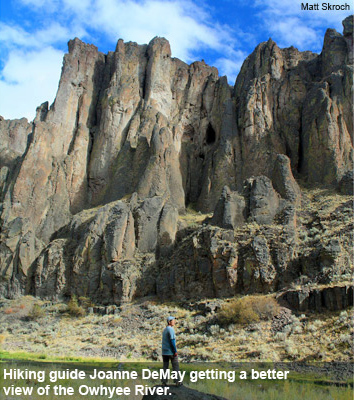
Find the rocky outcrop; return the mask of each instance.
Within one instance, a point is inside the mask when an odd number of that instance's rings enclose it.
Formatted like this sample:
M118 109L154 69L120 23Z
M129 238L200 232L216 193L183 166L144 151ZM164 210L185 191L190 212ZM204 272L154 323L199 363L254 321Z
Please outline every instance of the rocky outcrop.
M354 173L352 169L351 171L347 171L343 176L339 183L339 190L342 194L349 195L353 195L354 193Z
M289 218L283 218L284 225L295 224L295 217L294 204L299 204L301 197L301 191L291 172L289 159L283 155L279 155L275 163L273 175L278 192L274 189L272 181L265 176L252 177L245 181L242 193L231 191L226 185L224 188L220 198L217 204L210 222L223 228L230 229L234 229L243 225L247 222L255 222L259 224L272 224L277 216L279 216L284 212ZM290 208L294 215L290 217Z
M352 48L350 44L352 32L352 16L344 20L345 32L344 36L331 29L326 32L322 53L318 56L309 52L300 53L295 48L281 49L271 40L258 46L254 52L246 60L237 79L234 92L237 104L238 131L242 139L242 157L248 161L243 168L247 176L264 174L271 177L271 170L277 153L284 154L290 158L293 172L305 177L310 183L321 182L332 183L338 181L353 158L353 126L349 111L353 106L352 102L353 84ZM271 143L271 152L267 143Z
M251 178L246 181L245 190L248 206L249 219L259 224L271 224L279 208L279 196L273 188L271 180L263 175L255 178Z
M98 302L107 304L127 302L133 299L138 293L141 295L153 290L153 284L150 280L155 258L151 253L155 251L158 243L162 252L174 243L177 220L177 211L161 197L156 197L139 202L134 195L129 203L119 201L113 202L101 207L83 211L75 215L69 224L61 229L51 238L51 242L39 255L29 271L27 291L43 298L54 299L66 298L74 294L81 296L88 296Z
M337 282L350 280L353 272L353 249L351 243L353 205L351 199L338 206L335 202L329 204L330 212L317 211L315 206L311 204L304 211L299 207L297 211L293 204L283 199L283 207L270 224L260 224L250 221L229 229L207 225L181 238L177 236L175 248L171 256L167 259L158 260L156 292L159 296L182 300L186 298L197 299L216 297L230 297L238 294L275 292L287 288L291 285L332 285ZM327 197L327 202L332 201Z
M272 183L275 189L280 195L283 198L295 204L299 204L301 197L301 191L299 186L294 178L291 169L290 160L286 155L279 154L276 159L274 165L272 176Z
M105 301L125 301L138 293L145 293L140 282L143 270L147 288L154 287L158 267L164 258L179 253L175 246L179 226L176 218L190 205L203 212L215 211L213 222L225 229L235 229L247 221L268 225L282 220L287 235L286 246L294 239L295 210L302 200L294 177L303 179L310 185L329 184L348 193L347 172L353 168L353 133L352 110L353 87L352 16L344 20L344 35L328 29L321 54L301 52L293 48L281 49L271 40L260 44L245 61L233 90L215 68L198 61L189 65L172 57L168 40L156 37L147 45L118 41L115 51L105 54L76 38L69 42L69 52L65 56L57 96L51 108L45 102L39 108L32 124L25 119L13 121L0 120L0 198L1 202L0 265L0 295L11 296L31 291L41 296L59 296L77 292ZM252 274L260 279L263 290L278 285L270 282L277 269L269 252L268 262L259 255L265 245L261 240L250 247L257 264L250 262ZM223 278L231 288L236 277L234 268L212 267L212 274L216 293ZM201 258L196 264L199 277L211 269L203 256L192 245L192 259ZM282 255L281 269L293 256Z
M244 224L247 218L246 209L246 202L244 197L237 192L231 191L229 187L225 186L219 199L213 214L211 221L211 223L227 229L233 229Z
M131 270L129 275L125 269L124 260L133 259L135 240L134 221L131 210L125 203L118 201L91 211L84 211L76 215L68 225L61 230L41 253L33 264L29 279L30 284L29 291L43 298L57 299L76 294L103 300L102 293L113 299L113 292L121 290L118 297L124 301L129 295L131 287L135 282L137 272L134 269L134 262L130 263Z
M229 297L239 293L266 293L278 290L296 279L301 273L300 267L294 263L293 268L288 268L296 258L298 245L293 235L289 235L286 230L270 227L266 230L262 229L251 235L247 232L240 233L213 227L207 226L184 239L176 248L172 255L167 259L160 260L158 267L156 289L158 296L182 300L186 298L223 297Z
M299 291L293 290L288 291L282 294L277 298L281 301L285 301L289 306L291 308L297 311L313 311L322 312L324 309L334 311L342 310L347 308L353 306L353 286L336 286L319 288L305 289Z
M28 123L27 119L23 118L19 120L4 120L1 116L0 121L0 166L2 167L6 166L9 167L10 166L21 158L25 151L27 146L27 137L31 134L32 130L32 125Z

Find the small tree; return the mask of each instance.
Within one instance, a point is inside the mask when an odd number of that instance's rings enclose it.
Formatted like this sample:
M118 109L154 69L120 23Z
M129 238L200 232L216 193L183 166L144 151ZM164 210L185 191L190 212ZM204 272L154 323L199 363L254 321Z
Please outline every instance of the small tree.
M45 316L45 312L39 304L34 304L31 310L28 315L28 318L32 320L36 320L41 318Z
M81 317L85 315L85 310L83 307L79 306L78 301L76 295L73 295L70 300L68 304L68 311L71 316L77 317Z

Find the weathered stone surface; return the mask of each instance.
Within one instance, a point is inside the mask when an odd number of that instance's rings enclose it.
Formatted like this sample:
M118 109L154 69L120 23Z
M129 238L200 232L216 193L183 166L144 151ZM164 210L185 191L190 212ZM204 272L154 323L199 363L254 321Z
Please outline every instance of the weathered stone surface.
M292 203L298 204L301 199L301 192L299 187L291 173L289 159L285 156L279 155L273 171L274 178L277 182L278 194L274 189L271 180L265 176L253 177L244 182L244 189L242 194L232 191L226 186L224 188L211 219L210 223L214 224L226 229L234 229L243 225L247 222L256 222L260 224L271 224L275 222L279 222L288 227L292 226L294 228L296 224L296 214L295 209ZM279 193L281 193L284 199L280 198ZM274 220L277 215L277 221Z
M231 230L207 226L200 229L190 232L177 242L173 252L167 259L158 260L157 283L156 289L159 296L177 299L215 297L229 297L239 293L266 293L283 289L291 285L305 285L330 284L351 279L353 268L352 258L353 254L351 233L353 206L351 199L337 207L338 195L332 204L329 197L329 212L315 208L307 208L305 213L298 219L294 204L286 201L271 224L258 224L248 223ZM302 225L305 216L306 225Z
M135 285L136 278L138 274L134 272L137 268L132 260L128 262L128 266L124 261L132 259L135 249L134 221L130 207L121 201L117 201L95 210L84 211L76 215L69 224L59 232L42 252L33 265L30 278L30 284L27 290L38 296L46 298L63 298L72 294L87 296L102 300L119 301L131 298L130 287ZM119 292L115 297L115 291Z
M237 280L237 254L231 243L233 236L226 232L220 231L217 229L205 228L200 231L190 236L177 247L171 257L162 261L157 275L156 286L157 294L163 297L173 297L181 300L185 298L200 298L205 297L228 296L232 295L235 290L235 284ZM221 243L220 240L224 236L228 243Z
M238 106L237 111L238 130L242 139L243 177L264 174L270 177L273 164L277 154L286 154L290 159L293 172L299 173L311 183L327 182L332 183L339 180L342 174L343 168L347 169L352 161L353 127L352 118L349 118L353 95L352 72L352 57L348 56L352 48L346 40L350 35L344 37L333 30L327 30L322 53L318 56L309 52L300 53L295 48L281 49L271 40L258 46L254 52L245 61L235 85L235 96Z
M348 167L353 157L352 138L352 123L345 123L346 115L344 109L347 105L343 102L338 102L337 99L341 97L344 89L346 87L345 80L350 79L348 75L353 73L347 69L342 73L334 73L330 75L332 82L326 82L314 83L305 101L302 114L303 122L303 162L301 172L305 174L310 182L323 182L329 184L336 184L344 172ZM343 120L343 124L336 124L339 120Z
M271 262L270 251L267 241L264 237L256 236L253 240L251 244L252 253L248 257L246 256L243 270L242 279L244 288L246 291L267 292L275 282L276 271Z
M297 249L298 245L294 239L294 235L289 235L285 229L280 235L276 227L268 227L263 235L260 229L258 234L250 236L244 233L239 237L234 236L235 232L214 227L207 226L186 237L168 258L160 260L157 276L156 291L159 296L182 300L186 298L197 299L208 297L229 297L239 293L253 293L260 292L265 293L274 291L292 281L301 273L298 267L288 270L287 266L297 257Z
M258 223L259 224L271 224L279 208L279 196L273 188L271 180L264 176L257 177L248 179L245 184L245 196L248 201L248 211L249 219Z
M342 194L349 195L353 195L354 191L354 173L352 169L351 171L347 171L343 176L339 183L339 190Z
M264 175L271 176L273 163L278 153L288 155L291 160L292 168L296 171L301 163L299 152L301 136L301 109L307 90L307 81L312 80L311 75L313 62L316 58L315 54L308 52L300 53L296 48L280 49L272 39L258 45L254 52L246 59L237 78L234 90L235 99L238 105L236 110L238 131L241 139L243 165L242 170L242 178L245 179L253 175ZM302 68L305 64L309 68Z
M226 185L223 190L222 194L216 206L211 222L212 223L226 229L233 229L244 224L247 218L246 211L246 204L245 199L241 195L236 192L232 192Z
M348 59L345 61L349 64L353 64L354 57L353 40L353 24L354 16L352 15L344 19L342 23L343 25L343 33L345 40L347 44L348 55Z
M23 293L28 282L29 269L32 262L39 254L45 245L42 241L39 240L29 226L27 220L19 217L13 219L5 226L1 232L0 251L1 251L0 264L0 270L3 282L8 283L7 285L0 285L0 296L15 297Z
M104 250L107 262L114 262L119 260L123 254L125 258L133 258L135 247L135 240L134 221L133 216L130 210L122 204L119 204L118 207L113 208L110 214L108 222L104 231L103 238L105 245Z
M32 128L31 124L28 123L27 119L23 118L19 120L5 120L0 115L0 168L5 166L9 166L23 155L26 149L29 135L31 134Z
M281 197L294 203L299 203L301 199L301 191L299 186L295 180L292 173L291 169L290 160L287 156L280 154L276 158L272 175L272 183L275 189L280 195Z
M152 198L148 198L142 202L142 203L138 208L134 210L134 216L136 223L136 234L137 246L140 251L145 252L152 252L156 249L158 238L158 224L164 203L164 198L157 196Z
M172 57L169 42L163 38L155 38L147 45L118 41L115 51L104 55L94 46L83 43L77 38L69 42L69 52L65 55L60 83L54 104L48 109L48 102L41 105L33 122L0 120L0 210L1 214L0 251L0 294L8 296L31 290L42 296L64 296L73 292L88 294L102 301L125 301L152 288L162 259L179 252L174 243L178 233L177 212L183 212L190 203L202 212L211 212L219 201L212 223L234 230L246 221L261 225L284 224L284 249L274 255L272 241L265 238L270 258L266 265L260 261L258 251L249 244L240 252L233 247L229 231L211 239L204 252L198 246L199 238L188 251L190 268L183 290L194 290L192 280L200 281L204 277L211 285L196 289L196 293L231 294L240 282L247 256L261 278L261 290L272 290L285 279L279 271L286 268L297 248L295 206L299 206L300 196L294 176L313 184L329 184L347 192L345 181L353 161L353 86L352 17L344 20L344 36L331 29L326 33L322 53L300 52L294 48L281 49L271 40L260 44L245 61L233 90L225 77L218 77L218 71L202 62L187 64ZM277 271L271 285L266 278L274 273L272 265ZM177 282L185 273L177 267ZM171 285L171 277L160 285ZM180 237L188 238L188 228ZM218 240L231 242L228 247ZM131 204L124 203L131 196Z
M294 290L283 293L279 298L281 300L286 301L291 308L297 311L306 311L310 310L320 312L324 310L337 311L353 306L353 286L335 286L331 287L321 288L316 289L296 291Z
M162 211L158 226L158 250L160 255L165 256L171 253L175 240L178 227L178 211L176 207L171 204L165 204Z
M177 226L178 213L176 208L169 204L164 204L164 199L160 197L154 197L139 203L137 199L131 199L130 204L120 201L116 201L95 209L86 210L75 215L69 224L60 230L41 253L31 267L27 291L43 298L56 299L65 298L73 294L80 296L88 296L100 302L107 304L114 303L118 304L130 301L139 294L151 293L155 284L154 253L158 244L160 254L165 255L169 254L173 247ZM14 226L12 231L18 229Z
M114 54L110 53L107 62L111 70L116 71L108 78L107 87L102 93L98 108L101 112L97 133L94 137L89 171L90 193L92 204L97 204L102 201L111 201L136 191L140 197L152 197L166 194L171 196L171 200L179 209L183 209L190 190L196 190L197 198L207 181L206 175L201 182L205 162L200 163L196 172L202 187L191 188L184 185L179 159L184 157L181 144L186 124L190 127L194 155L207 150L205 135L213 117L213 109L220 103L217 86L217 70L199 62L194 63L189 66L177 59L172 59L169 43L164 38L155 38L146 46L139 46L134 43L125 43L120 40Z
M349 36L353 34L353 28L354 22L353 24L354 18L354 16L352 15L344 19L342 23L343 25L343 34L345 37Z

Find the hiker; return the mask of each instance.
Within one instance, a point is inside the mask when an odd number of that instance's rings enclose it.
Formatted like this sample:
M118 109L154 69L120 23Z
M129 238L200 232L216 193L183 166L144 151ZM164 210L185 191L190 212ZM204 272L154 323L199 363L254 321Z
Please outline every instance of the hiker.
M164 371L168 370L169 366L169 361L171 361L173 371L179 372L179 364L176 343L175 332L173 327L176 323L176 319L172 316L167 316L167 327L163 330L162 337L162 346L163 368ZM174 379L174 381L177 386L181 386L182 382L178 381L178 379ZM162 383L164 386L167 385L167 380L165 377Z

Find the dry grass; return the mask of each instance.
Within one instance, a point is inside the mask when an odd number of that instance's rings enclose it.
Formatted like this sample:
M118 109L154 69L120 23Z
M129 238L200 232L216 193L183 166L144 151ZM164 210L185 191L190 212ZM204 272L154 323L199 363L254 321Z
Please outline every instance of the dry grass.
M221 325L229 325L234 323L241 324L248 324L262 320L268 320L274 317L278 313L280 308L274 297L268 296L248 296L238 299L234 299L229 302L224 304L218 314L218 319Z
M16 306L16 301L8 301L0 311L0 332L3 350L34 352L48 356L67 357L97 357L121 360L160 360L161 333L165 325L165 316L171 314L177 316L176 334L179 353L182 361L276 361L304 360L349 361L352 355L353 318L350 310L319 315L309 313L301 316L292 315L291 321L279 333L272 330L272 321L268 319L273 314L275 305L271 296L248 296L237 300L224 301L224 309L237 302L247 308L251 305L253 310L258 316L258 322L220 326L215 314L202 314L197 310L189 310L172 303L158 304L149 300L129 305L118 315L89 315L79 318L71 317L66 313L56 312L60 305L42 307L46 314L37 321L25 319L18 314L5 314L2 309Z
M179 216L179 220L183 223L188 227L196 227L196 228L200 226L206 218L211 218L213 214L213 213L204 214L199 211L196 211L193 205L189 205L186 210L186 213Z

